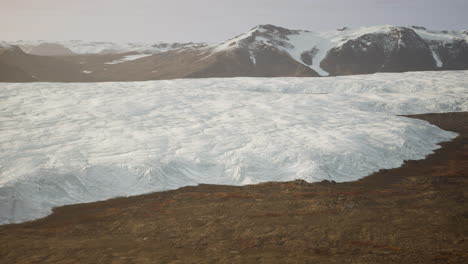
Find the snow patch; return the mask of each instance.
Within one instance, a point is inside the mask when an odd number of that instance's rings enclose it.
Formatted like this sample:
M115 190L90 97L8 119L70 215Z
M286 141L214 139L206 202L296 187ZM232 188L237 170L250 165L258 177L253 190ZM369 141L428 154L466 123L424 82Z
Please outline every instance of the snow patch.
M292 35L288 37L290 41L294 48L286 49L292 58L301 63L311 68L321 76L327 76L330 74L320 67L321 61L326 57L327 53L334 45L330 40L321 37L313 33L306 32L298 35ZM307 65L302 62L301 55L304 51L310 50L312 48L316 48L317 52L312 59L312 65Z
M135 60L146 57L153 55L151 54L138 54L134 55L127 55L121 58L110 62L106 62L105 64L118 64L123 62Z
M256 61L255 54L253 51L249 50L249 53L251 61L254 65L256 65Z

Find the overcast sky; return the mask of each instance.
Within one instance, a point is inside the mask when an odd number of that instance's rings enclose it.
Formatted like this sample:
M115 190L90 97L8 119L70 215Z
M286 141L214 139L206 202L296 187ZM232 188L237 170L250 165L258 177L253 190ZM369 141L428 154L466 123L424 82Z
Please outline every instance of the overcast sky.
M74 39L112 41L198 41L218 42L242 33L259 24L273 24L294 29L325 30L346 26L387 25L419 25L437 29L468 29L468 0L160 0L0 0L0 40L18 40L22 39L33 40L41 39L50 40L69 40Z

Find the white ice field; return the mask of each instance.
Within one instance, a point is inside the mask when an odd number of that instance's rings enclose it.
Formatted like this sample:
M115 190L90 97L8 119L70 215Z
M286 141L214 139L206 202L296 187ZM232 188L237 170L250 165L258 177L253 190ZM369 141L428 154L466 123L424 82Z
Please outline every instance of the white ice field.
M283 181L302 179L313 182L325 179L341 182L356 180L380 169L399 167L404 160L422 159L440 146L436 144L454 138L457 134L442 130L424 121L396 116L402 114L414 114L438 112L468 111L468 71L421 72L322 78L254 78L200 79L115 83L0 83L0 223L20 222L46 216L57 206L172 189L202 183L239 185L270 181Z

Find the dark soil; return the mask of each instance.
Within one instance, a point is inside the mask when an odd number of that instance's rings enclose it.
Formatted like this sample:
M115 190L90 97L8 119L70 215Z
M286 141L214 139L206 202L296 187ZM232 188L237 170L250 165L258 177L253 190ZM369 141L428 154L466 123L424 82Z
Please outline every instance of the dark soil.
M331 182L309 183L302 181L279 183L266 183L241 187L204 185L134 197L57 208L49 217L28 223L0 226L0 263L468 263L468 113L446 113L411 116L431 122L444 129L461 133L454 141L441 144L442 148L423 160L406 162L401 168L381 171L359 181L348 183L335 183Z

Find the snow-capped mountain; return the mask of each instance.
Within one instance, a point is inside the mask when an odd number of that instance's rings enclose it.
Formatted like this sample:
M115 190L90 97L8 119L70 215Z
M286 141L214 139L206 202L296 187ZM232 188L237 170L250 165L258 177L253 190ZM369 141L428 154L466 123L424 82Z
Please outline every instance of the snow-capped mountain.
M4 41L0 41L0 49L4 49L12 47L11 46L10 44Z
M93 42L76 40L56 42L52 41L38 40L40 41L21 41L11 42L10 44L16 45L22 48L27 53L38 55L45 55L45 54L37 51L37 47L48 45L59 45L61 48L69 50L74 54L98 54L121 53L135 52L149 54L154 54L171 50L186 48L198 48L208 45L203 43L176 43L154 42L150 43L136 42L121 43L111 42ZM69 55L67 53L58 55Z
M219 44L187 43L124 43L72 41L52 43L43 41L33 42L19 41L4 45L15 44L31 55L54 56L54 58L75 65L76 73L69 73L73 80L58 76L54 76L53 72L39 76L28 69L19 68L40 81L136 81L185 78L234 77L309 77L363 74L382 72L395 72L441 70L461 70L468 69L468 31L437 31L415 26L407 27L381 26L354 28L344 28L323 32L316 32L305 30L293 30L271 25L259 25L247 32ZM20 65L11 58L7 62L16 67ZM5 63L4 59L0 56L0 63ZM4 77L0 81L7 81ZM19 79L15 81L26 81Z
M271 25L260 25L243 34L214 47L212 52L216 53L236 49L245 49L249 52L252 63L256 63L256 55L267 48L271 48L292 58L296 61L309 67L321 76L393 71L426 70L448 68L468 68L468 44L468 31L431 31L421 27L403 27L387 26L365 27L353 29L345 28L324 32L315 32L304 30L292 30ZM454 64L454 60L459 62Z
M447 31L445 30L441 31L429 30L423 27L417 27L413 26L412 28L429 46L434 55L434 59L435 59L439 68L458 69L466 69L468 64L468 30L460 31Z

